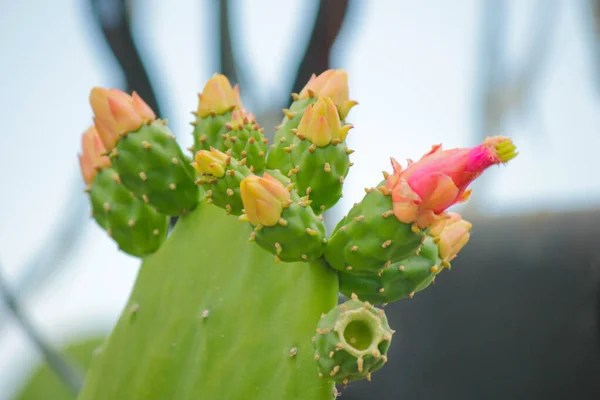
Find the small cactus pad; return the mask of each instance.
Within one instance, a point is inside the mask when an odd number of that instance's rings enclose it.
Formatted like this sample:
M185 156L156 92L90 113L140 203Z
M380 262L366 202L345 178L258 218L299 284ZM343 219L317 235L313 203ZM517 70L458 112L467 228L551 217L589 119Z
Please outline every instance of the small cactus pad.
M161 246L167 235L168 219L166 215L160 214L154 209L136 197L121 183L117 174L112 168L106 167L99 171L89 189L89 193L92 206L93 216L100 226L106 230L122 251L134 256L141 257L153 253Z
M294 132L297 128L307 107L316 101L316 98L306 98L308 99L297 100L293 102L289 109L284 110L285 116L281 124L276 129L274 141L269 150L267 157L267 168L272 169L279 169L282 173L287 175L294 166L291 161L289 150L286 150L289 146L294 145L299 141Z
M340 280L340 292L349 297L355 293L360 300L367 301L377 304L389 303L407 297L412 297L415 293L424 289L430 285L436 276L444 268L438 254L438 246L434 243L434 239L428 236L420 250L418 255L413 255L402 261L389 265L380 273L357 274L352 271L346 272L339 272Z
M137 196L154 207L162 213L169 215L179 215L184 214L191 210L197 205L199 198L199 189L194 183L196 174L188 159L184 156L174 137L166 126L164 121L157 121L147 125L143 125L136 131L123 136L119 139L116 149L111 155L111 162L121 177L123 184Z
M368 272L374 273L381 272L388 266L415 254L426 234L415 225L402 223L395 218L392 209L392 200L390 196L377 189L369 189L368 192L360 203L356 203L345 218L338 224L329 240L325 255L327 262L334 268L343 272L354 271L355 273Z
M335 307L320 319L317 326L315 339L313 343L315 350L315 355L321 375L338 383L347 384L350 380L370 379L371 373L382 367L387 361L387 352L390 346L393 333L388 324L386 316L382 309L377 309L367 302L359 301L354 295L351 300Z
M279 260L290 262L315 260L321 257L325 250L327 241L324 222L314 212L310 207L307 201L300 200L292 203L284 209L279 223L274 226L257 226L252 233L251 240L256 240L257 244L274 254Z
M316 213L320 214L335 205L342 196L342 188L344 180L348 173L350 162L346 143L330 144L325 147L318 147L305 139L298 142L291 150L292 165L298 166L288 172L300 196L308 195L312 202L311 206Z
M232 112L229 111L222 115L209 115L203 118L198 118L192 124L194 127L193 133L194 141L193 150L194 154L200 150L209 150L211 147L221 151L225 151L228 149L225 145L225 134L228 132L224 125L231 120Z
M265 167L265 162L267 151L267 147L268 140L263 136L264 129L259 127L253 115L241 109L233 112L231 121L225 124L227 132L224 136L224 144L225 148L231 151L231 156L239 160L245 159L248 167L253 173L260 173Z

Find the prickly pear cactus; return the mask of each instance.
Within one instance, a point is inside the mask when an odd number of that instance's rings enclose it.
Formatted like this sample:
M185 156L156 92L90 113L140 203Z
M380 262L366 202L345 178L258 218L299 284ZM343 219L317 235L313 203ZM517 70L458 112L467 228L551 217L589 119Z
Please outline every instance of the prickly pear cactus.
M144 258L133 292L113 332L95 355L80 399L316 399L330 399L336 396L333 384L371 378L371 374L384 366L394 331L388 325L384 311L373 306L410 297L429 286L440 272L447 268L469 239L471 224L446 209L469 198L468 185L489 166L506 163L517 154L511 139L493 136L474 148L443 150L439 145L404 168L392 158L393 170L344 216L328 238L321 213L338 202L351 162L345 141L350 125L344 123L349 110L357 103L348 98L347 73L332 70L313 76L285 113L285 117L270 148L256 120L242 105L237 86L232 88L226 77L217 74L210 79L199 98L190 157L185 156L166 127L140 97L112 89L93 88L90 100L95 115L94 126L83 135L82 174L89 192L94 218L124 251ZM165 241L167 215L181 216ZM337 306L338 291L352 299Z

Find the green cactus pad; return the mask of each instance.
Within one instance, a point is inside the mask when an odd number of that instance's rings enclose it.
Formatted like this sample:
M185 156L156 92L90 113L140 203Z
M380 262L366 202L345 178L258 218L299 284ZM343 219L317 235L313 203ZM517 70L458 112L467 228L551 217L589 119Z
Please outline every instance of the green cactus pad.
M321 257L325 250L327 241L325 227L321 217L320 219L308 205L300 201L292 203L289 207L284 208L280 221L277 225L268 227L259 226L252 232L251 240L255 240L258 245L275 255L279 259L286 262L305 261L312 261Z
M367 301L377 304L389 303L407 297L412 297L415 293L424 289L430 285L443 268L442 261L438 255L438 248L432 237L428 237L421 248L418 255L411 256L384 269L381 273L357 274L350 272L339 272L340 280L340 292L349 297L355 293L360 300Z
M238 161L232 158L230 164L228 165L224 176L220 178L210 175L205 175L200 177L197 182L205 189L208 201L221 208L225 209L228 214L239 215L242 213L243 207L240 191L240 182L245 178L251 174L250 170L244 165Z
M360 203L356 203L347 215L337 226L328 243L325 255L327 262L334 268L340 271L354 271L354 273L382 272L385 267L415 254L426 234L414 226L402 223L396 219L392 211L392 201L390 196L384 195L380 190L374 189L369 191Z
M135 132L130 133L120 139L117 144L116 151L111 154L111 162L119 174L124 185L137 196L156 208L159 212L169 215L181 215L191 210L197 205L199 198L199 189L194 183L196 174L188 159L184 156L174 137L166 126L164 121L156 121L151 124L142 126Z
M308 99L297 100L293 102L288 111L290 118L286 115L275 133L274 141L269 150L267 157L267 168L272 169L279 169L283 174L287 175L290 170L296 166L292 164L289 151L285 149L297 143L298 139L292 130L297 129L304 112L308 106L316 101L316 98L306 98Z
M137 198L120 182L118 174L111 168L103 168L97 174L89 190L92 207L92 215L99 225L106 230L122 251L134 256L141 257L153 253L160 247L167 235L168 219L166 215L160 214L154 209L146 204L142 200Z
M334 308L321 318L317 326L316 333L314 340L315 355L321 375L336 382L346 384L351 380L370 379L371 373L382 367L387 361L387 352L391 343L393 332L390 328L383 310L375 308L371 304L360 301L354 298Z
M267 152L267 140L256 123L241 125L235 129L228 130L224 142L225 148L231 150L231 156L239 160L246 159L246 164L256 175L265 169L265 159Z
M305 139L297 142L290 151L292 164L300 168L291 170L291 179L296 185L295 187L300 196L310 195L311 205L316 214L320 214L335 205L342 196L342 188L344 179L347 175L350 167L349 152L345 143L331 144L325 147L314 146L309 140Z
M158 252L144 260L129 300L111 335L94 357L79 400L120 399L175 400L247 400L251 399L304 400L328 400L332 398L333 384L318 376L311 339L320 315L337 305L337 274L322 262L275 265L271 255L247 240L250 230L248 225L238 223L235 217L228 216L219 208L202 202L193 212L180 218L169 237Z
M209 115L203 118L198 118L191 124L194 126L193 135L194 140L193 149L194 154L200 150L208 150L212 147L220 151L225 152L227 149L225 145L225 135L227 131L225 124L231 120L232 111L228 111L221 115Z

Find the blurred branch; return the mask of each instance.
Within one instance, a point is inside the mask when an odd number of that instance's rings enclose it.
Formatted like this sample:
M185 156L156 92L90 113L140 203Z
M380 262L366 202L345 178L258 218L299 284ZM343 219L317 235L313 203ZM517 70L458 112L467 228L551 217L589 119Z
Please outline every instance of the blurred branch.
M127 0L89 0L93 11L93 17L98 24L110 48L121 68L124 74L126 82L126 90L130 92L135 90L158 115L162 115L155 93L146 70L134 41L131 29L131 13L127 6Z
M2 266L0 263L0 295L4 303L11 312L18 323L38 350L44 357L48 365L65 384L75 396L82 389L83 381L81 374L77 372L57 353L52 348L42 337L34 327L21 309L16 298L9 288L7 282L3 279Z
M34 255L19 269L20 273L16 280L15 289L24 299L45 283L47 279L58 272L64 265L69 256L79 245L85 236L84 233L87 227L86 221L88 208L86 196L82 193L80 180L78 176L69 190L71 197L58 215L61 222L57 230L53 230L48 239ZM0 334L6 325L2 310L0 310Z
M309 42L299 66L292 88L292 92L296 93L300 92L313 73L318 74L330 68L330 64L331 50L341 30L351 0L319 0L319 6Z
M230 29L229 8L229 0L219 0L219 32L220 36L219 59L220 64L219 68L222 74L228 77L232 84L233 85L239 82L237 70L239 65L236 62L234 54Z

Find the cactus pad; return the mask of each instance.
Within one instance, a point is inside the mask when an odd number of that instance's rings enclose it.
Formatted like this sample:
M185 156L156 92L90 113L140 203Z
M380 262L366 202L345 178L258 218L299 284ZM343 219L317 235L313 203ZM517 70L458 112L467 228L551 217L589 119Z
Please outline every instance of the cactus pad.
M137 130L121 137L117 143L116 152L111 153L111 162L120 175L124 185L140 198L154 207L162 213L169 215L181 215L193 209L199 201L199 190L195 183L195 171L190 165L191 161L184 156L174 137L166 126L164 121L157 121L147 125L143 125Z
M100 399L227 399L234 400L260 399L297 400L306 399L331 400L332 384L318 377L311 340L320 315L336 305L338 290L336 273L322 262L275 265L272 256L247 240L250 228L212 205L201 203L193 212L180 218L172 233L157 253L145 259L130 298L115 328L106 343L94 358L79 400Z
M119 177L113 169L108 167L100 170L97 174L89 190L93 217L98 223L116 242L121 250L131 255L141 257L155 252L165 239L167 234L168 218L143 202L142 200L137 198L121 184Z
M377 309L367 302L360 302L354 295L352 299L336 307L321 317L316 330L316 335L314 339L315 355L320 371L320 375L336 382L346 384L351 380L370 379L371 373L382 367L387 361L387 351L391 343L393 332L388 325L386 316L382 309Z

